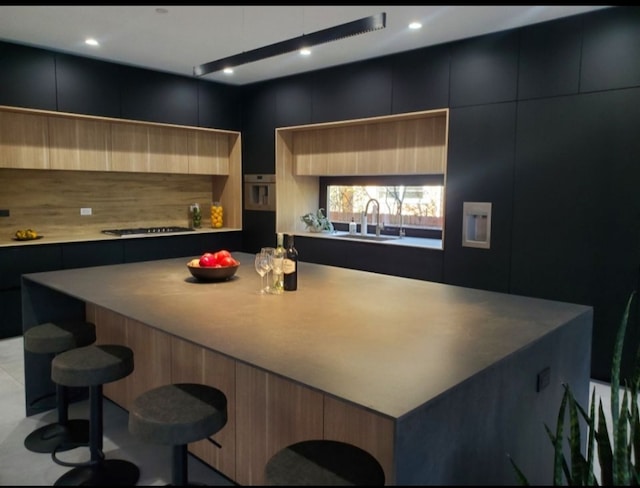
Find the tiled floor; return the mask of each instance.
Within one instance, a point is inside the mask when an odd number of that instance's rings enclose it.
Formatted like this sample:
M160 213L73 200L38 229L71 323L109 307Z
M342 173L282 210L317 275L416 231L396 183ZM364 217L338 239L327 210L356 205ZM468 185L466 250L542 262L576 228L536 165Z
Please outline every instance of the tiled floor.
M29 417L25 417L24 391L23 343L22 337L0 340L0 486L52 486L58 478L71 469L54 463L49 454L35 453L26 449L23 443L26 436L38 427L58 420L55 410ZM141 470L138 485L166 485L171 482L171 450L170 446L151 445L138 441L129 434L127 427L128 413L108 400L104 400L104 454L107 459L121 459L133 462ZM189 455L189 481L197 484L230 486L234 484L194 457ZM85 461L90 458L88 448L81 447L59 454L60 460L72 462ZM71 404L69 418L88 418L88 400Z

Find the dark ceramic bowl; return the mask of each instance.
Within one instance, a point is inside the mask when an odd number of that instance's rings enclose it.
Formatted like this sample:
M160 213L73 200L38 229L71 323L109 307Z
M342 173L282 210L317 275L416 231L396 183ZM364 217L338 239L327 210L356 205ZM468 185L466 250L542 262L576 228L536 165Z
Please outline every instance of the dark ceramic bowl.
M228 280L234 276L239 266L239 264L235 266L221 267L202 267L196 262L190 261L187 266L193 277L200 281L223 281Z

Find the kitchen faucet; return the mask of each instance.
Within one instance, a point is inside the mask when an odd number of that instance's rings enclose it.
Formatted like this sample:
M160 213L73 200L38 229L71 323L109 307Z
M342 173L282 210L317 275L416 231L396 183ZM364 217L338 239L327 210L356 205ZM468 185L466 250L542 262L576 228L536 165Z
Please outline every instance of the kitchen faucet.
M375 214L376 221L375 219L376 229L376 236L380 236L381 228L379 218L380 220L379 213L380 209L379 208L379 201L373 198L370 198L366 204L363 214L361 229L361 234L366 236L367 232L367 216L368 212L369 204L375 203Z

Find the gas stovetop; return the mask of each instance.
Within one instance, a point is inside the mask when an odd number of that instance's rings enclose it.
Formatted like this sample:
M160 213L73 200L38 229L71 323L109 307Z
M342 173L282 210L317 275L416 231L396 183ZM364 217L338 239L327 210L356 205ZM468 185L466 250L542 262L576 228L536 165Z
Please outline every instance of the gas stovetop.
M122 236L142 235L153 234L162 234L195 231L192 228L175 226L167 226L165 227L157 227L135 228L114 229L102 230L102 233L111 235Z

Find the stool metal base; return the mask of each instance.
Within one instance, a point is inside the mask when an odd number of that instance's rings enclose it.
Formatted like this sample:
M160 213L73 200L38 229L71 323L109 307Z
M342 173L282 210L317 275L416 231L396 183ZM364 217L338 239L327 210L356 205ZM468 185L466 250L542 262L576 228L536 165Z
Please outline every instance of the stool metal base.
M25 447L32 452L45 453L51 453L55 450L59 452L66 451L81 446L87 446L89 443L89 421L85 419L74 419L66 421L66 424L54 423L46 425L37 429L31 433L25 438L24 443Z
M93 465L76 467L66 473L55 482L53 486L132 486L136 484L139 479L140 473L139 468L134 464L130 462L122 460L103 460Z

